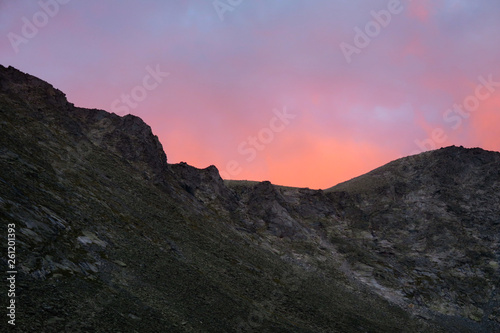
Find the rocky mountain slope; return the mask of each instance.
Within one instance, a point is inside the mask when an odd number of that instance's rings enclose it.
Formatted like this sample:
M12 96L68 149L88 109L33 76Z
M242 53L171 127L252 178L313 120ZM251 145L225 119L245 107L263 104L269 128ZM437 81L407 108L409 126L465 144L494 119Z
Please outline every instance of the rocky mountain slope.
M500 258L500 153L454 147L450 147L394 161L367 174L324 191L276 186L268 182L222 181L215 166L200 170L183 163L170 165L156 136L140 118L131 115L120 117L102 110L82 109L67 102L64 94L44 81L10 68L0 67L0 215L2 239L7 240L7 224L15 224L17 265L16 298L16 330L22 332L473 332L500 332L499 262ZM5 242L1 268L7 272L7 251ZM11 328L4 317L0 327Z

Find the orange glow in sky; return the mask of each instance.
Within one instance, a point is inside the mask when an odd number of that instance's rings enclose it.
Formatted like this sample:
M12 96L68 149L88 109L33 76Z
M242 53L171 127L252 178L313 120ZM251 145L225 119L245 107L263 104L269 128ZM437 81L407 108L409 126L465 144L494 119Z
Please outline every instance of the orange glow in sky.
M327 188L373 169L399 157L453 144L500 151L498 131L500 123L500 46L498 42L500 2L451 0L426 1L390 0L358 1L243 1L224 12L215 9L211 1L131 1L114 3L91 0L61 3L54 15L47 14L37 1L0 1L0 26L4 36L0 41L1 63L42 78L67 94L68 100L78 106L102 109L122 115L129 113L139 116L150 125L162 143L170 163L186 162L200 168L215 164L224 177L234 179L267 180L277 184L315 188ZM282 120L275 111L286 110L292 117ZM35 21L44 15L48 16L45 22Z

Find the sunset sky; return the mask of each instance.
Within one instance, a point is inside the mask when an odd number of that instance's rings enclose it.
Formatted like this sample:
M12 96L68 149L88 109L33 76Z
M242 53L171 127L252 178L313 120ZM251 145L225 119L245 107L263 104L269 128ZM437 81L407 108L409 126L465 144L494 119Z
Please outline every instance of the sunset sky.
M163 145L170 163L186 162L201 169L214 163L226 179L271 180L275 184L316 188L326 188L369 171L399 157L454 144L500 151L500 0L365 0L219 0L119 1L17 0L0 2L0 64L12 66L47 81L67 94L68 100L78 106L102 109L122 115L133 113L148 123Z

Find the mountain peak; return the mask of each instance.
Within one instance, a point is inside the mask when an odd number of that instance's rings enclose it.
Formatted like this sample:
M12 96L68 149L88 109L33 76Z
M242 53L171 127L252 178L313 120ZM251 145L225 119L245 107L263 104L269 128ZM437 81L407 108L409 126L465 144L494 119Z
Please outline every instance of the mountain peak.
M60 331L223 332L248 331L293 332L500 332L500 265L500 154L475 148L448 147L393 161L373 171L325 191L279 186L267 182L223 181L214 165L200 170L184 163L169 165L159 140L139 117L129 115L122 117L102 110L78 108L67 102L64 94L47 83L12 68L0 67L0 220L15 228L17 284L15 301L19 327L24 331ZM6 255L0 261L7 264Z
M65 130L71 139L68 143L76 151L76 155L85 155L95 146L108 151L121 157L141 170L146 177L154 178L158 183L165 179L164 174L167 170L167 159L162 146L157 136L152 133L151 127L140 118L133 115L128 115L121 117L102 110L78 108L67 102L66 95L48 83L33 76L24 73L12 67L6 68L2 66L0 70L0 92L5 100L15 101L17 107L1 111L9 113L10 120L25 118L24 122L29 121L43 120L47 126L45 133L39 132L34 134L47 139L47 135L58 135L52 130L60 127ZM88 156L76 156L74 158L83 159Z

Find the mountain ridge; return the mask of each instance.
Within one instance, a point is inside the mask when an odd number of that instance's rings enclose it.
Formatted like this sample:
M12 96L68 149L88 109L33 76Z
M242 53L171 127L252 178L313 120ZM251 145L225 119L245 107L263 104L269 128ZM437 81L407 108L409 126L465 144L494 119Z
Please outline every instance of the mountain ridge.
M19 308L18 323L24 331L107 331L230 332L234 331L311 332L499 332L500 296L495 292L500 284L498 277L500 217L500 153L451 147L393 161L367 174L325 190L276 186L268 182L223 181L214 165L200 170L184 163L170 164L159 140L139 117L131 116L120 117L102 110L77 108L67 101L63 93L43 81L12 68L0 67L0 161L0 219L17 225L19 246L19 298L23 305Z

